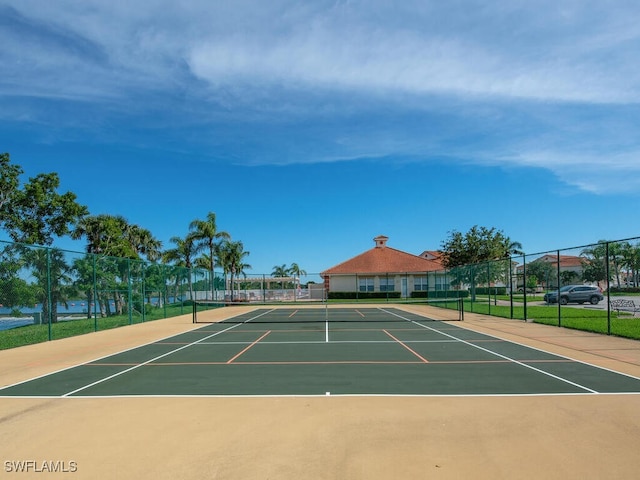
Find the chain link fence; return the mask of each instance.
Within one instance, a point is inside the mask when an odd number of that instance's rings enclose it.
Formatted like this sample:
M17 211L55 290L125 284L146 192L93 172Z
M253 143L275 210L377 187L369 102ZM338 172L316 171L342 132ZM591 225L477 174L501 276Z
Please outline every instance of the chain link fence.
M123 258L118 258L12 243L0 242L0 349L56 339L190 313L192 300L197 295L212 299L216 288L223 283L221 275L204 270L159 264Z
M277 277L266 275L225 274L198 269L4 242L0 242L0 349L29 344L191 313L194 301L210 302L218 306L241 303L262 304L292 302L428 302L440 299L459 299L467 312L559 326L640 339L640 236L623 240L603 242L567 249L520 255L485 263L427 272L387 272L376 274L333 275L326 279L319 273ZM458 308L459 302L453 301L450 308ZM448 307L447 301L432 304Z

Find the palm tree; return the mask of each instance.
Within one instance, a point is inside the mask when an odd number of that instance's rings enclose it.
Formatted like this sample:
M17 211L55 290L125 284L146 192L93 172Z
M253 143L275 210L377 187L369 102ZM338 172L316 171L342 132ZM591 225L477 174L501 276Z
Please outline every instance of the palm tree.
M613 273L616 279L616 283L619 288L622 282L620 276L621 264L624 262L623 257L624 251L627 245L629 245L628 242L611 242L608 249L609 255L609 260L613 267Z
M244 262L244 258L251 253L247 251L244 251L244 247L241 241L235 241L225 240L220 245L218 249L218 257L225 274L230 273L231 295L231 301L234 301L234 280L235 276L243 273L243 271L252 267Z
M637 275L640 268L640 245L632 245L626 241L622 250L622 266L627 269L625 281L628 287L629 286L637 287Z
M184 239L180 237L176 236L170 238L170 242L176 245L176 247L165 251L162 257L165 262L172 263L178 267L182 267L187 270L186 275L187 273L189 288L189 297L193 300L192 278L191 271L193 267L193 259L196 249L195 244L195 240L191 234L187 234ZM176 281L180 281L180 276L177 276Z
M521 243L516 241L510 241L509 245L508 246L508 251L509 255L514 256L522 255L524 254L523 247Z
M299 277L303 275L306 275L307 273L305 270L301 269L297 263L292 263L288 270L288 271L291 275L295 275Z
M279 266L274 266L271 275L274 277L287 277L289 274L289 270L285 264L283 264Z
M279 266L274 266L271 275L274 277L288 277L289 275L289 270L285 264L283 264ZM281 290L284 290L284 281L280 281L280 286Z
M596 244L583 249L580 253L580 256L585 258L582 262L583 266L583 280L600 283L601 281L608 282L606 267L606 252L605 243L601 241Z
M139 258L142 254L150 261L156 261L161 255L161 251L162 243L153 236L150 231L136 225L128 225L128 227L125 231L124 237L135 254L135 258Z
M79 221L75 228L71 233L72 239L79 239L86 236L87 242L86 251L89 253L95 253L109 256L131 258L135 252L133 248L124 240L125 234L129 227L127 220L121 216L116 216L103 214L95 216L88 216Z
M304 275L308 275L306 271L300 268L298 264L294 262L295 263L292 263L288 269L289 274L293 276L298 278L298 286L301 282L300 281L300 277ZM293 288L295 289L296 288L295 281L294 279L294 284Z
M32 274L35 279L37 300L42 304L42 321L57 323L57 304L66 304L70 297L74 295L77 291L73 284L72 269L66 260L63 251L58 249L38 249L25 250L23 257L26 265L33 268Z
M211 278L211 282L212 296L214 292L214 269L216 262L216 255L220 242L231 238L228 232L218 230L216 222L216 214L213 212L209 212L205 220L196 219L190 223L189 228L196 243L196 252L206 251L208 261L208 265L204 266L201 261L199 265L206 269L210 272Z

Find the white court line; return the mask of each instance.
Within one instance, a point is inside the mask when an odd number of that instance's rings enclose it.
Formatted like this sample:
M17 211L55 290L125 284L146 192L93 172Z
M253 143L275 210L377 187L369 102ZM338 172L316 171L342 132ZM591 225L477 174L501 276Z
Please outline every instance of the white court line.
M407 318L393 312L380 308L380 310L391 315L393 315L427 329L458 341L472 347L507 360L524 367L574 386L592 393L600 393L597 391L569 380L553 374L501 354L451 335L433 328L429 327L418 322Z
M129 368L79 388L60 396L64 398L91 387L129 372L155 361L182 350L205 341L206 340L244 324L250 321L273 311L272 309L254 317L244 322L235 324L223 330L214 333L199 340L175 349Z
M328 318L325 318L325 343L328 343L329 341L329 325Z
M353 344L365 344L369 343L374 344L394 344L398 342L391 340L334 340L330 343ZM327 342L324 340L318 340L314 341L262 341L260 345L269 345L273 344L275 345L284 344L288 345L305 344L322 344ZM458 340L446 339L448 340L414 340L404 341L402 342L408 344L421 343L458 343ZM247 345L253 343L249 341L237 341L231 342L219 341L215 342L204 342L200 345Z
M564 397L587 396L594 395L590 392L564 392L562 393L520 393L498 394L385 394L373 393L369 394L331 393L331 397L376 398L386 397L391 398L405 397L410 398L509 398L532 397ZM142 394L118 395L77 395L70 397L64 397L65 401L71 401L90 398L94 399L133 398L150 398L154 399L163 398L284 398L318 398L327 397L326 392L317 394L284 394L280 395L274 394L249 394L245 395L235 394L175 394L165 395L161 394L151 395ZM3 399L60 399L60 396L38 396L17 395L13 396L0 396ZM640 396L640 392L594 392L599 396Z
M161 343L166 340L171 339L184 334L196 332L207 327L206 325L204 326L199 326L191 330L176 334L174 333L159 339L150 341L146 343L104 355L82 363L65 367L60 369L11 384L0 387L0 391L43 378L53 375L84 365L90 364L104 359L140 348L158 343ZM225 321L236 317L243 314L238 314L228 317ZM45 397L34 397L37 398L47 398ZM56 399L60 397L52 397Z

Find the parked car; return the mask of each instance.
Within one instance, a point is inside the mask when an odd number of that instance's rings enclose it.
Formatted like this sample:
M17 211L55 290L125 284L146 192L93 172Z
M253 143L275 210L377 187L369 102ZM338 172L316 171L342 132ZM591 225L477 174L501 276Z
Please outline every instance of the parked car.
M582 304L589 301L592 305L596 305L605 298L599 288L600 287L589 285L569 285L560 288L560 291L549 292L544 295L544 301L548 303L558 303L558 292L560 296L560 304L565 305L568 303L575 303Z

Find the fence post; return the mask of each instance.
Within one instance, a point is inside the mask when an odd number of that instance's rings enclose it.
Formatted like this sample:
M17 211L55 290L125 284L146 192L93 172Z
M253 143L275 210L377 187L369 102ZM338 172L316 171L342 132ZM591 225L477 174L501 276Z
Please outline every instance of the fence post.
M128 280L127 284L128 288L128 303L127 301L128 306L127 310L128 310L129 325L133 324L132 315L132 289L131 266L131 260L127 258L127 274Z
M523 253L523 313L524 321L527 321L527 286L526 263L526 254Z
M141 296L142 320L143 324L145 322L146 308L146 263L142 262L138 262L140 266L142 275Z
M611 327L610 304L610 272L609 251L609 242L605 242L605 270L606 274L607 296L607 332L609 336L611 333Z
M98 328L97 317L98 302L97 301L97 282L96 259L96 255L91 253L92 257L93 279L93 305L94 327L94 332L97 332ZM89 305L89 309L92 307Z
M513 277L512 275L513 263L511 255L510 254L508 261L508 268L509 276L508 274L509 284L510 307L510 319L513 319L514 315L513 289Z
M557 254L557 269L556 267L557 273L556 271L557 279L557 299L558 321L558 327L562 326L561 324L562 314L560 296L560 287L561 289L560 282L560 252L558 249Z
M51 341L52 339L52 323L53 319L52 314L52 300L51 289L52 285L51 278L51 258L50 256L51 252L51 248L46 248L46 257L47 279L47 291L48 317L47 319L48 323L48 340Z
M159 265L162 270L163 287L164 287L162 292L158 294L163 296L162 300L163 304L163 318L167 318L167 312L168 292L168 288L166 274L167 265ZM174 301L175 304L175 298Z
M487 261L487 284L488 304L488 314L491 315L491 290L490 286L491 282L491 272L490 267L491 263Z

